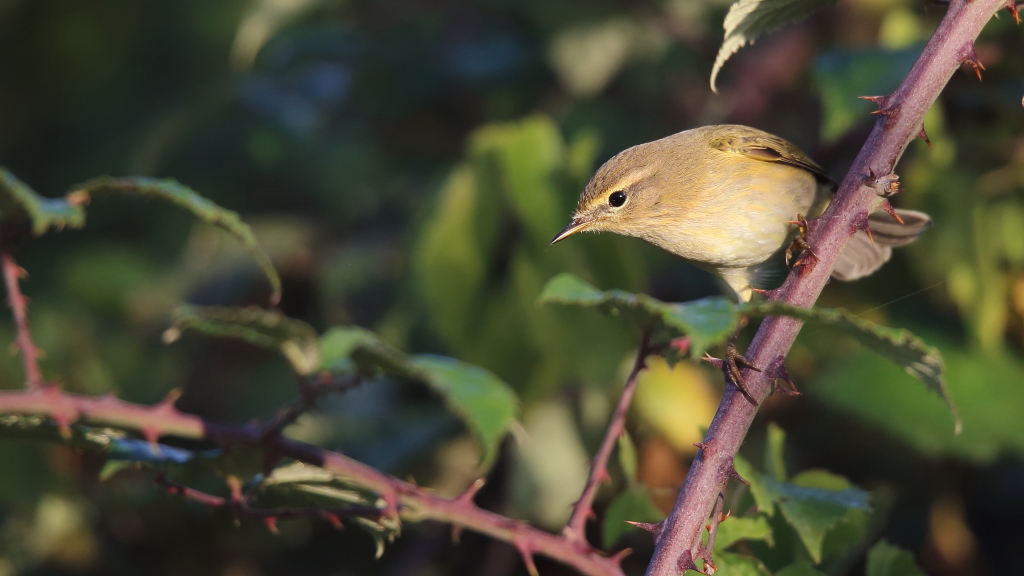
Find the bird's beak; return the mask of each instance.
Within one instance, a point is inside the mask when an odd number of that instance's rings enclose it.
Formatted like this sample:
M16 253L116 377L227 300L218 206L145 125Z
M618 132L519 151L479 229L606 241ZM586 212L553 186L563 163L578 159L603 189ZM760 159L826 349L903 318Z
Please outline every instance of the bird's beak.
M550 244L552 245L584 229L592 223L592 219L580 216L575 216L567 227L557 234Z

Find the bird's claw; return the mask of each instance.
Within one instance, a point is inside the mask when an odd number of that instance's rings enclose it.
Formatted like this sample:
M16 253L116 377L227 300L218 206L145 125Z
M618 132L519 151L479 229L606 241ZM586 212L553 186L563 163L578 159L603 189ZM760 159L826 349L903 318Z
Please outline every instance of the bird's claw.
M763 371L756 367L736 350L736 335L730 341L727 347L723 365L723 371L727 379L732 382L745 398L755 406L759 405L746 388L740 370L741 366L757 372Z
M794 252L805 254L811 258L816 262L818 258L811 248L807 241L808 227L808 222L802 214L798 214L797 220L788 222L798 226L799 230L798 234L793 240L791 244L785 249L785 261L788 266ZM804 263L805 259L803 255L792 265L795 267Z

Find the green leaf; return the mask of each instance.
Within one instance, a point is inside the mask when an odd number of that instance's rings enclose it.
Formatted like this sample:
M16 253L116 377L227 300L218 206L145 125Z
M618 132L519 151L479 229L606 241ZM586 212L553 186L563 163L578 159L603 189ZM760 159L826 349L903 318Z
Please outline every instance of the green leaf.
M730 517L719 524L714 546L719 549L724 549L739 541L747 541L752 540L765 541L770 546L774 546L774 536L766 515L760 514L750 517Z
M622 535L634 528L627 522L636 522L653 523L662 520L662 514L656 509L651 500L649 490L641 485L637 484L628 488L613 499L606 510L603 527L602 539L605 549L611 549Z
M249 226L243 222L237 213L220 206L174 180L139 177L114 178L110 177L102 177L82 183L69 195L84 200L99 195L117 193L136 195L165 201L190 211L199 219L224 230L240 241L251 253L266 276L272 288L271 304L276 305L281 299L281 283L280 278L269 257L259 246Z
M833 528L848 518L853 511L866 511L870 509L868 493L858 488L851 486L842 478L822 471L812 471L799 474L789 483L780 483L768 478L763 479L769 490L776 494L779 507L784 517L795 530L815 563L821 563L823 545L826 534ZM840 480L846 489L837 489L835 484ZM821 482L823 475L828 476L829 482ZM833 484L827 488L820 486L823 484Z
M628 481L632 483L636 480L636 476L638 467L638 458L636 446L628 432L624 431L618 438L618 457L620 465Z
M689 337L692 354L698 357L708 346L725 341L734 331L738 318L736 308L728 298L712 297L685 303L666 303L642 294L634 294L620 290L600 291L572 274L562 273L550 280L539 297L539 303L556 303L598 308L604 313L624 319L638 328L652 330L652 338L658 342L685 335Z
M918 337L906 330L884 327L862 319L844 310L815 308L806 309L779 302L761 302L741 305L740 309L746 314L753 316L782 315L793 317L812 325L834 328L852 337L867 348L893 361L909 374L924 383L927 388L945 401L955 421L955 433L959 433L962 427L959 411L952 401L945 386L942 355L937 348L927 345Z
M765 449L766 449L765 462L766 472L772 476L775 480L784 481L788 478L785 470L784 453L785 431L775 423L770 423L768 427L768 436Z
M822 550L826 535L841 522L857 520L863 514L870 510L868 493L851 485L845 478L820 470L805 471L797 475L788 482L781 482L757 470L742 458L736 457L734 462L737 472L749 482L751 493L760 512L774 515L774 506L778 505L783 516L797 533L815 563L820 563L823 557Z
M64 198L47 198L39 195L6 168L0 166L0 215L8 222L19 215L27 216L31 222L33 234L38 237L50 229L60 230L65 227L80 228L85 224L85 213L81 203Z
M760 35L777 29L785 24L801 20L817 10L833 3L838 0L737 0L731 7L725 18L724 25L725 33L723 43L719 51L712 69L710 82L712 91L717 92L716 77L727 59L742 47L752 42Z
M948 413L942 402L918 387L898 385L907 378L891 364L873 361L865 351L833 364L807 388L807 393L832 407L857 417L882 434L901 440L928 457L955 457L978 463L989 463L1008 455L1024 455L1024 429L1021 425L1021 408L1024 404L1024 363L1008 354L990 355L977 350L969 352L944 346L943 351L950 388L961 409L965 425L963 434L956 436L948 432Z
M724 576L770 576L770 571L765 567L761 561L754 557L728 552L722 552L718 553L712 553L717 570L715 573Z
M319 368L321 363L320 338L312 326L300 320L287 317L279 311L252 307L206 307L186 305L177 308L174 313L174 325L163 334L165 342L172 342L179 338L182 331L191 329L215 336L237 338L258 346L279 350L299 375L307 375Z
M99 480L104 482L123 470L134 466L134 462L123 460L108 459L103 465L99 473Z
M775 573L774 576L826 576L825 574L815 569L812 564L805 562L797 562L783 568Z
M324 368L332 371L345 370L349 358L362 369L380 368L390 374L424 382L441 395L450 409L461 417L480 442L483 464L489 467L496 455L499 442L514 421L518 406L516 395L507 384L486 370L445 357L430 355L407 355L377 338L372 332L357 327L335 327L324 334L321 340Z
M518 403L514 392L501 380L489 372L479 367L468 365L447 357L427 355L410 356L410 365L422 375L421 379L442 395L451 410L462 417L469 427L478 437L482 450L482 460L487 467L492 463L497 453L498 444L513 423L517 411Z
M913 554L889 543L882 539L868 551L867 559L866 576L924 576L924 572L916 564Z
M289 507L306 506L319 508L342 507L349 505L385 508L385 502L375 494L351 484L345 478L308 464L295 463L274 469L261 483L263 491L259 502L269 507ZM352 516L346 521L360 525L376 542L376 557L380 559L386 545L394 541L401 531L401 520L386 513L374 516ZM402 509L403 518L415 511Z

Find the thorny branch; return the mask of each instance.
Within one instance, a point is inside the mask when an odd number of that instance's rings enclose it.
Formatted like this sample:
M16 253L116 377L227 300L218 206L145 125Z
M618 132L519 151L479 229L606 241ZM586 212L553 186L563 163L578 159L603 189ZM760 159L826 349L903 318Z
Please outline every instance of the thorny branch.
M341 518L350 516L375 517L381 515L381 510L371 506L350 505L345 507L323 508L318 507L302 508L289 507L271 508L259 508L252 506L252 494L242 494L239 490L233 489L230 497L217 496L196 489L171 482L163 474L156 475L155 482L166 489L168 494L183 497L211 508L223 508L228 509L237 516L243 516L262 519L271 531L276 531L277 522L283 519L306 518L319 518L328 521L336 528L342 528Z
M608 479L607 463L618 439L624 431L626 416L639 380L639 374L646 367L645 360L652 352L649 332L644 332L640 338L633 367L629 375L601 445L591 462L590 472L582 494L574 506L572 514L562 533L569 539L585 542L585 528L587 521L593 514L592 505L600 484Z
M8 246L0 239L0 270L3 276L8 296L8 303L15 321L16 333L15 344L21 354L26 381L29 388L39 388L44 384L38 361L41 352L32 341L27 319L27 310L28 300L20 291L19 280L25 276L25 271L19 267L8 251Z
M398 479L338 453L276 434L267 434L264 426L229 424L184 413L174 408L175 393L153 407L126 402L112 396L92 397L71 394L51 385L36 389L0 392L0 414L46 415L70 437L70 426L75 423L113 427L122 430L136 431L153 444L163 437L210 440L220 445L248 445L261 449L269 462L287 458L317 466L344 478L348 482L379 494L386 504L376 515L412 520L436 520L481 533L510 543L522 553L528 566L532 566L532 554L542 554L572 567L581 573L592 576L623 576L619 564L622 556L607 557L585 543L545 532L504 516L481 509L471 501L480 483L474 483L463 496L452 499L444 498L412 484Z
M973 41L994 13L1005 7L1016 13L1016 6L1012 0L952 0L945 17L904 82L893 94L875 99L879 104L879 119L836 194L835 199L822 216L811 222L809 241L819 259L815 264L795 269L780 288L770 294L768 298L807 308L812 306L828 279L836 259L851 235L866 227L868 213L889 205L880 194L908 144L923 133L923 118L951 76L963 64L976 63ZM647 571L647 576L674 576L688 569L697 570L694 559L703 557L701 534L729 477L737 477L732 461L756 413L756 408L733 387L729 387L707 432L671 514L658 529L656 550ZM745 356L755 365L768 368L762 372L745 370L744 381L750 394L760 401L766 397L774 380L784 376L783 361L801 327L801 321L788 317L768 317L762 323ZM705 574L714 570L713 565L704 564Z

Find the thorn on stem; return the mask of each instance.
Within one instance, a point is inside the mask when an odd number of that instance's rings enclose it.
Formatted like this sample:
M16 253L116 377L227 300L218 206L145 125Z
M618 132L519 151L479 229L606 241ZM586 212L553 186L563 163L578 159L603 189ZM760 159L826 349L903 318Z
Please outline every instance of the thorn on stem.
M516 538L513 542L513 544L519 553L530 576L539 576L539 573L536 567L533 557L533 553L529 546L520 539Z
M474 499L478 492L482 489L486 482L485 478L481 477L473 481L460 496L456 498L457 503L472 504Z
M769 373L773 384L773 392L778 391L786 395L795 396L801 395L797 389L785 366L784 357L780 355L769 365ZM785 382L786 386L775 386L779 380Z
M1006 4L1006 9L1011 12L1016 24L1018 25L1021 23L1021 19L1019 15L1019 10L1016 4L1016 0L1007 0Z
M178 399L182 396L182 390L179 388L172 388L160 402L153 406L152 411L160 413L174 413L177 411L174 405Z
M716 368L721 369L724 365L724 360L711 356L709 353L705 352L705 354L701 359L707 362Z
M329 512L325 512L324 517L335 529L340 530L344 528L344 524L343 524L339 515L335 513Z
M900 225L905 223L892 206L887 200L883 200L880 206L881 209L885 211L893 217Z
M923 139L929 148L930 149L932 148L932 144L922 124L922 127L918 135L919 138Z
M861 212L853 229L852 233L856 233L858 231L864 231L872 245L874 243L873 238L873 234L870 228L867 212Z
M688 570L698 571L691 552L692 551L686 550L680 556L677 561L677 569L678 573L683 574Z
M158 428L151 426L145 426L140 429L144 439L149 443L151 453L156 454L160 454L160 449L158 441L160 436Z
M732 464L730 464L727 471L727 474L729 478L736 480L745 485L750 486L749 482L740 475Z
M626 523L649 532L653 535L655 542L659 540L664 527L664 520L657 523L648 523L629 521L625 521Z
M264 518L264 522L270 532L276 535L280 534L277 524L278 524L278 518L275 516L267 516Z
M982 81L982 76L981 71L986 69L980 61L975 50L975 46L973 41L968 41L961 49L959 56L961 63L971 66L974 70L979 81Z
M625 548L610 556L608 559L616 565L621 566L622 561L627 557L632 554L633 550L630 548Z

